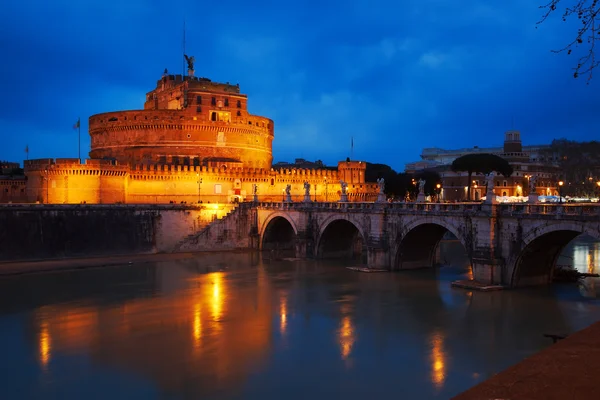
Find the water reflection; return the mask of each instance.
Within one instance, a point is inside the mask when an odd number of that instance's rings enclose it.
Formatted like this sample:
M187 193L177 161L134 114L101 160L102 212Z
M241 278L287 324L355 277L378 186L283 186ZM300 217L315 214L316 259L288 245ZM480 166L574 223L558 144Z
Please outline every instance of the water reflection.
M600 260L600 244L588 236L583 236L570 244L565 250L557 263L564 265L572 265L573 268L582 273L595 274L600 273L600 266L598 265ZM596 277L587 277L579 280L579 287L581 295L587 298L596 298L600 297L600 278ZM572 253L572 258L569 257Z
M48 324L43 321L40 327L39 340L39 359L42 366L45 371L50 360L51 354L51 339L50 334L48 328Z
M280 332L283 336L284 335L286 330L287 324L287 298L285 294L280 295Z
M444 337L442 333L438 331L434 331L432 334L431 343L431 363L432 367L431 376L431 380L435 387L438 389L442 387L444 383L446 375L445 360L445 356L443 346L444 341Z
M117 389L127 398L238 398L289 399L305 397L304 387L314 398L341 397L348 399L370 397L448 398L551 344L543 333L568 334L600 318L600 302L582 301L575 286L564 285L489 293L474 293L450 288L451 281L465 275L468 265L389 274L359 274L327 261L275 262L253 265L248 254L208 254L190 260L118 267L108 273L89 270L40 276L23 276L0 280L0 368L7 370L28 356L35 361L35 371L19 370L28 382L36 382L36 373L52 378L50 386L33 383L26 388L8 375L0 375L4 398L110 398ZM599 259L595 251L585 253L586 268ZM11 326L25 332L11 337ZM22 349L15 344L21 336L26 340ZM581 260L573 247L573 259Z
M347 360L350 355L352 351L352 348L356 340L355 334L355 328L352 321L351 314L351 304L343 304L341 308L342 315L338 332L338 339L340 347L341 355L342 360Z

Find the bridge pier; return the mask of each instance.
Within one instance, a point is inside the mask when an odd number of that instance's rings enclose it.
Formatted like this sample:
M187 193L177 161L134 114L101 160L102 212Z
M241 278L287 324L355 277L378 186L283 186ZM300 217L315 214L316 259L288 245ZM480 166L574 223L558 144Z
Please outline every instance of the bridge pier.
M504 267L504 260L498 258L488 257L472 257L472 264L473 280L480 283L488 285L497 284L503 284L502 274Z
M314 244L312 239L301 234L298 234L294 242L295 256L297 258L309 258L314 257Z
M389 251L380 245L368 245L367 248L367 267L371 269L390 269L390 258Z

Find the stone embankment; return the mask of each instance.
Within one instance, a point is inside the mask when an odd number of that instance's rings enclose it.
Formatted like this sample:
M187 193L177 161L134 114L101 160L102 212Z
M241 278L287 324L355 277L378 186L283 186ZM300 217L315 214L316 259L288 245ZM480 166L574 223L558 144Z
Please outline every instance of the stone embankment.
M231 204L181 205L33 205L2 205L0 209L0 263L78 258L165 253L192 251L244 248L249 245L248 234L242 236L242 232L249 232L249 223L239 219L246 219L249 210L239 211Z
M533 400L557 400L572 399L583 400L600 398L596 372L600 369L600 321L591 326L576 333L556 343L474 387L453 398L455 400L506 399Z

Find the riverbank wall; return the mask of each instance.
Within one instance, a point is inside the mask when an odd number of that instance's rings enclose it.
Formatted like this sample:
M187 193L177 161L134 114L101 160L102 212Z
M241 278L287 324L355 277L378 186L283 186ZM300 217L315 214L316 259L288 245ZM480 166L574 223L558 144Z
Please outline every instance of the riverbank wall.
M202 247L219 251L219 242L246 217L244 211L236 212L235 206L230 204L185 205L37 205L5 205L0 208L0 262L6 262L68 258L139 254L167 253L178 252L182 242L207 229L210 224L216 224L220 227L202 236L207 244ZM249 245L248 240L239 240L225 248L244 248Z

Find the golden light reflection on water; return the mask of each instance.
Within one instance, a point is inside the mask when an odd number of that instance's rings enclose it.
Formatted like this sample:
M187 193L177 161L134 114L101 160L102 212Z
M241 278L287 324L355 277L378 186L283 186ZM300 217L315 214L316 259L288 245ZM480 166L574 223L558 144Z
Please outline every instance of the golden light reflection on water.
M223 279L223 272L216 272L210 275L213 287L211 301L210 301L212 313L212 320L216 322L220 321L223 316L223 309L225 298Z
M338 339L340 347L341 354L342 360L347 360L351 354L353 346L356 340L356 335L355 328L353 324L351 316L352 306L348 303L344 303L341 307L342 318L341 319L340 326L338 330Z
M201 346L202 331L201 308L201 304L197 302L194 305L193 328L194 348L197 349Z
M41 364L43 368L46 368L50 360L51 356L51 350L52 344L51 337L49 331L47 322L42 322L40 329L39 342L39 359Z
M287 299L285 295L280 296L280 331L282 335L286 332L287 322Z
M444 384L446 376L446 368L445 363L446 356L443 348L444 338L443 334L439 332L434 332L431 341L432 348L430 357L431 361L431 380L434 385L437 389L441 388Z

